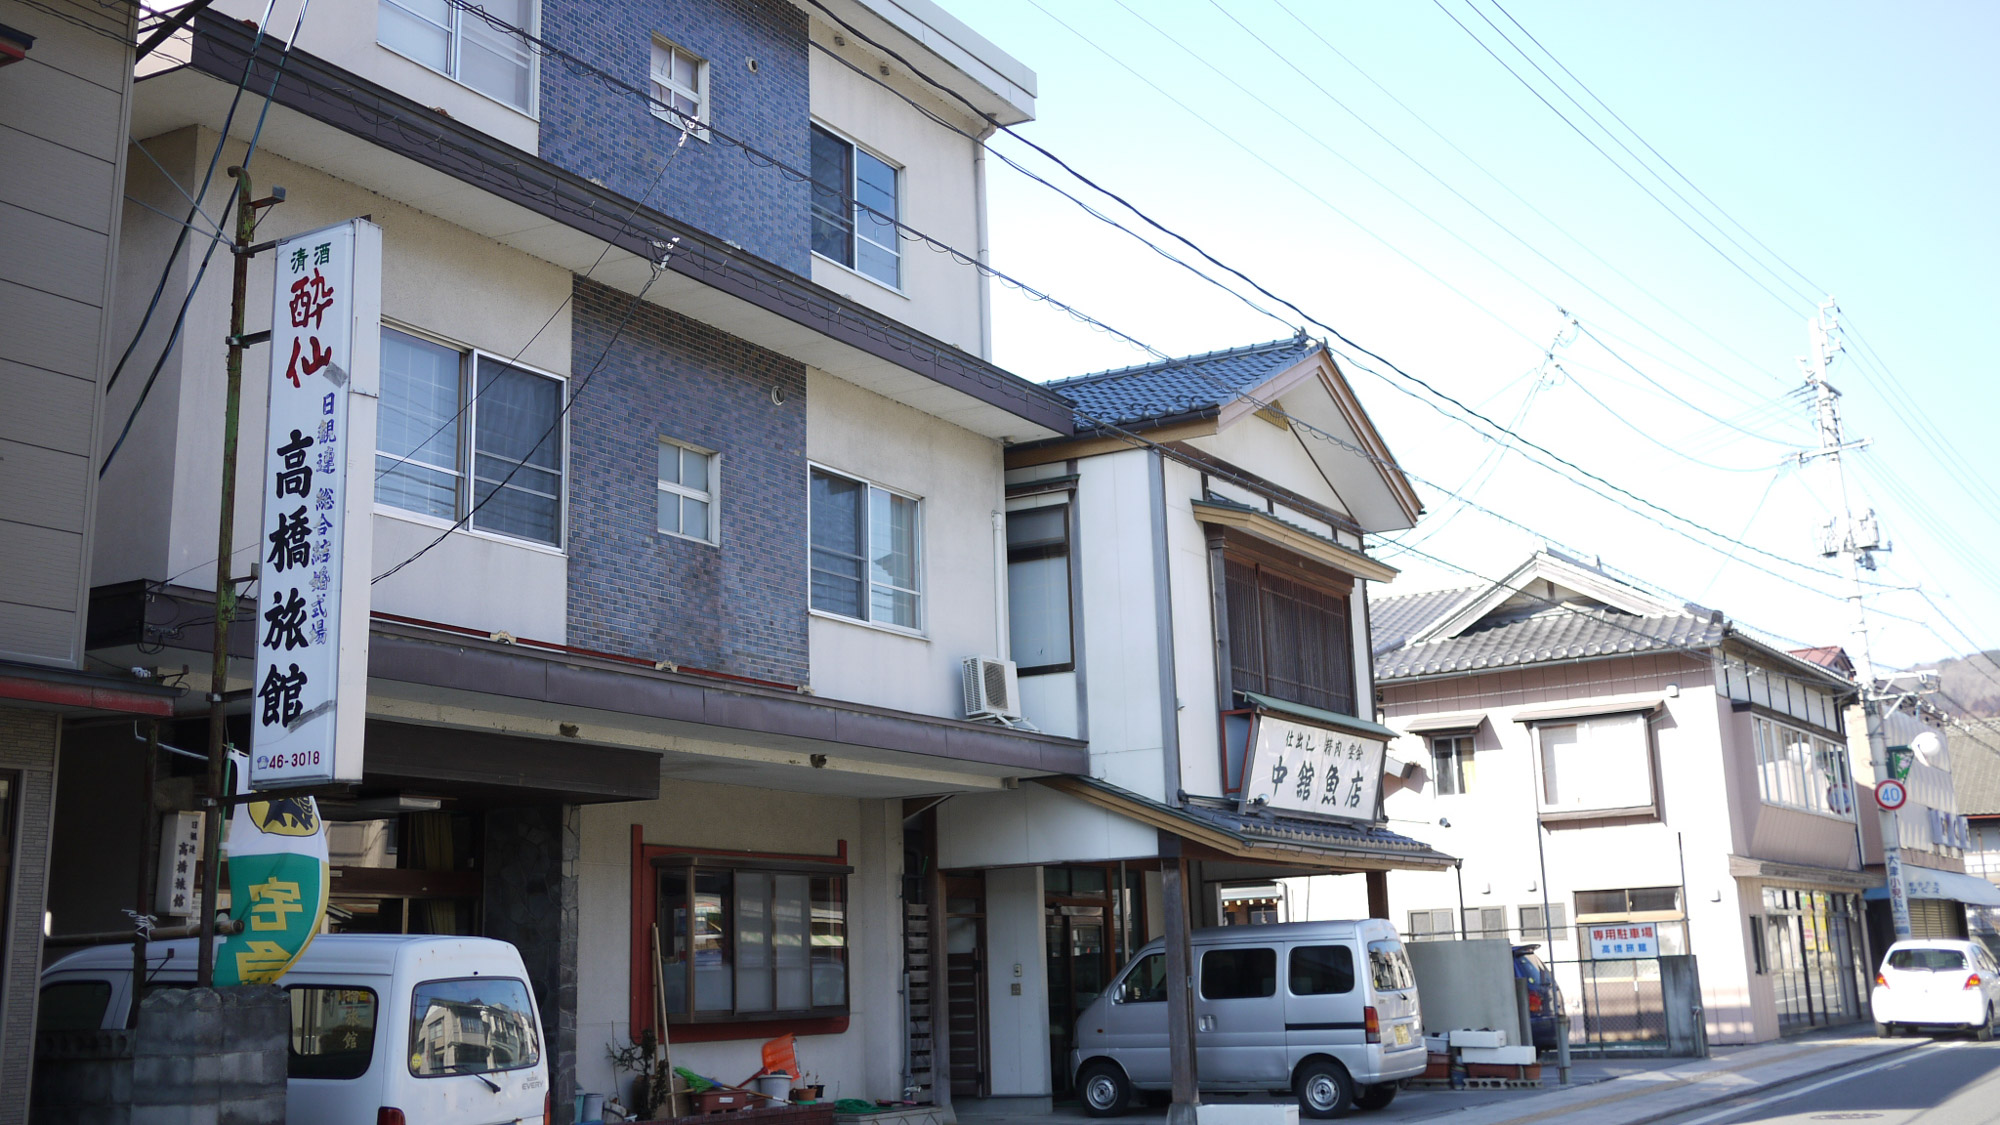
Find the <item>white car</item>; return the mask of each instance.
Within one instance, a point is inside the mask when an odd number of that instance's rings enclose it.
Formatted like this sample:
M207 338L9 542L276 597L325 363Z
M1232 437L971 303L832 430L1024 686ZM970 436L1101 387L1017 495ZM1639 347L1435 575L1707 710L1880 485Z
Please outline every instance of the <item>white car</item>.
M1981 943L1952 939L1901 940L1890 947L1876 975L1870 1002L1878 1035L1891 1038L1899 1029L1966 1030L1982 1041L1993 1039L1996 1016L2000 1016L2000 967Z

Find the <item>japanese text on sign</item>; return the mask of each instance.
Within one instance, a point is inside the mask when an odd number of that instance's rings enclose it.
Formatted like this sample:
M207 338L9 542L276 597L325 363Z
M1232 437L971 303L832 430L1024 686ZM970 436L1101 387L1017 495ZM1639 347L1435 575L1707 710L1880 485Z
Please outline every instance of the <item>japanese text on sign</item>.
M1264 807L1312 815L1375 822L1386 743L1385 741L1263 714L1258 716L1242 782L1243 808Z
M1627 923L1620 925L1592 925L1588 927L1592 959L1651 958L1659 955L1656 927L1653 923Z

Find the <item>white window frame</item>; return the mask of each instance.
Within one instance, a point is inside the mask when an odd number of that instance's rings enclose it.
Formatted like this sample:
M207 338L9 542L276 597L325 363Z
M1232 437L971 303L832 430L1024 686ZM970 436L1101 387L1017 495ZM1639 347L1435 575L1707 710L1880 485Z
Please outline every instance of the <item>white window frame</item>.
M1804 812L1852 823L1858 803L1846 743L1760 714L1751 716L1753 750L1761 804ZM1847 812L1836 810L1833 789L1845 786ZM1798 798L1793 799L1784 792L1786 780L1797 782ZM1797 759L1792 747L1802 745L1811 757L1810 762Z
M1459 936L1455 914L1450 908L1411 910L1406 912L1406 923L1407 931L1404 936L1410 941L1453 940ZM1416 924L1420 916L1424 918L1427 929L1418 930Z
M1468 795L1477 774L1468 771L1468 767L1474 767L1476 750L1473 731L1436 732L1428 736L1430 755L1430 767L1439 772L1435 779L1434 795L1439 797ZM1439 767L1440 756L1449 762L1450 788L1447 787L1447 772ZM1444 754L1440 754L1441 744L1444 744Z
M1568 904L1563 901L1551 900L1546 907L1551 920L1546 929L1539 915L1545 908L1542 904L1525 904L1517 908L1518 929L1521 942L1525 943L1539 937L1557 942L1568 942L1573 928L1568 921ZM1531 912L1535 917L1531 924Z
M808 461L807 499L808 571L808 604L810 614L844 622L856 623L909 636L922 637L926 631L928 603L926 592L925 504L921 496L879 484L867 478L813 461ZM872 613L874 589L878 586L915 596L917 624L906 626L868 616L856 617L811 605L812 542L811 477L816 472L850 481L864 487L861 517L864 523L868 548L872 551L874 542L873 497L877 492L910 501L916 505L914 535L915 558L913 568L918 585L913 590L876 582L869 570L871 559L863 556L862 595L860 607L864 615Z
M658 478L656 465L656 480L658 492L688 498L707 504L707 528L702 536L689 535L684 530L680 532L659 531L656 517L655 534L713 545L719 544L720 509L719 504L719 487L720 453L688 443L662 436L659 440L659 446L692 453L707 460L709 488L705 490L695 489L680 483Z
M669 39L656 33L652 36L649 79L652 86L652 101L649 108L653 116L677 128L685 126L692 137L707 143L710 139L709 132L705 127L710 121L710 64L707 59ZM659 65L664 51L670 57L676 53L692 61L695 69L695 84L691 89L664 76ZM695 104L695 112L689 120L671 106L660 90L684 96Z
M847 182L841 188L847 201L849 253L856 261L852 265L813 250L813 256L906 297L905 257L902 253L899 229L891 231L892 241L887 244L863 234L858 182L860 163L855 155L864 153L888 167L894 173L896 214L889 218L900 223L905 212L906 192L905 167L827 123L815 118L810 124L850 148ZM890 253L896 263L897 280L891 282L860 269L859 239Z
M441 28L447 37L448 68L441 70L381 40L380 10L383 5L393 6L409 18L438 28L436 22L414 11L397 0L377 0L375 40L377 46L443 76L479 96L533 119L539 118L539 52L526 42L520 44L527 57L527 105L517 105L467 83L460 75L465 18L479 18L454 6L448 6L450 25ZM531 34L539 35L540 0L530 0L526 30Z
M446 519L377 499L374 486L381 476L379 467L371 478L370 493L374 512L437 528L560 555L567 551L568 488L571 480L569 418L566 407L569 401L570 379L511 357L472 346L384 317L380 327L459 353L457 415L460 429L451 472L456 482L453 519ZM471 460L476 456L477 402L471 398L476 387L478 364L483 358L556 382L561 389L560 439L562 444L560 493L557 497L557 540L553 544L476 526L471 511L476 484ZM376 457L398 457L381 449L378 429Z
M1539 815L1544 821L1555 820L1658 815L1659 789L1655 771L1650 718L1645 712L1624 712L1585 715L1554 720L1539 720L1533 723L1534 767ZM1627 762L1626 766L1640 763L1645 784L1645 800L1634 803L1594 804L1573 803L1565 798L1565 784L1558 770L1555 777L1557 798L1553 803L1549 798L1549 750L1544 735L1549 729L1574 726L1587 729L1602 724L1608 726L1613 723L1630 723L1638 729L1637 748L1613 747L1614 752L1637 755L1637 763Z

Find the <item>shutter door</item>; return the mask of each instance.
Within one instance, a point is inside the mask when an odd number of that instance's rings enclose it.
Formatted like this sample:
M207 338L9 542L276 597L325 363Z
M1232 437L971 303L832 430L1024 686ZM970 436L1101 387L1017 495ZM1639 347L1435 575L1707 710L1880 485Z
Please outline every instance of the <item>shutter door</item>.
M1911 898L1909 904L1912 938L1955 938L1960 936L1960 928L1955 917L1962 908L1955 902L1944 900Z

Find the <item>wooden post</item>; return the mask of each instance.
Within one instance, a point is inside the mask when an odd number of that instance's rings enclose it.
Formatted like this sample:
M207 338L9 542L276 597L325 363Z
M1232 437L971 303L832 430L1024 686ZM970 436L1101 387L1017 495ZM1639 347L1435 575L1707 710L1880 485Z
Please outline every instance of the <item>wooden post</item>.
M1369 916L1376 919L1391 920L1387 879L1387 872L1382 870L1369 870L1365 874Z
M140 858L135 899L136 911L142 916L151 915L155 907L154 893L157 877L159 834L156 801L159 743L158 721L148 723L148 735L142 752L145 756L142 768L142 801L140 813ZM147 932L143 926L135 928L133 942L133 982L144 982L147 978L146 966ZM128 1006L127 1028L136 1028L140 1004L133 1003Z
M1164 938L1166 962L1169 1046L1172 1100L1167 1113L1167 1125L1194 1125L1199 1100L1197 1055L1195 1046L1191 928L1186 891L1187 863L1177 855L1161 859L1162 891L1165 920ZM1178 839L1172 840L1174 852L1178 853ZM1169 843L1164 832L1162 844Z

